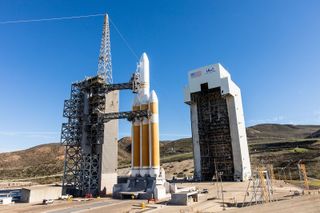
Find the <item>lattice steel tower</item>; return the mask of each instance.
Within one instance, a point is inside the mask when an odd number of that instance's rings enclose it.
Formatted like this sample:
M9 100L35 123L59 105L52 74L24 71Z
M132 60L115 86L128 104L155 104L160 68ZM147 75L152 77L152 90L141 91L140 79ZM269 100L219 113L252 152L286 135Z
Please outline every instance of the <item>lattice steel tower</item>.
M63 185L63 192L77 196L82 196L88 193L98 195L103 187L108 188L109 192L111 188L107 186L106 175L110 180L110 174L116 177L117 162L114 156L110 157L110 152L115 152L117 143L113 143L117 138L117 125L116 120L105 125L100 121L99 112L118 112L118 95L117 91L109 91L106 86L111 86L112 82L111 60L110 39L108 15L106 14L104 18L104 22L100 52L98 66L98 76L88 77L84 80L72 84L71 89L71 95L70 99L65 101L63 116L69 120L62 125L61 144L66 145ZM108 135L104 138L104 127L109 129Z
M118 149L118 119L122 119L126 118L130 121L136 118L148 117L148 111L132 112L119 112L119 90L129 89L136 93L140 88L139 74L134 73L129 81L130 82L113 84L112 79L109 26L108 19L108 15L105 15L101 46L100 51L98 76L86 77L84 80L76 82L71 85L71 94L69 99L64 101L64 107L63 116L67 118L67 122L62 124L61 139L61 144L65 146L65 156L63 180L63 194L70 194L74 196L84 196L88 194L104 196L112 193L113 185L117 183Z
M110 84L113 82L112 75L112 70L111 51L110 34L109 23L109 19L107 13L104 17L104 23L103 27L101 44L100 48L100 52L98 62L98 75L104 79L105 79L106 83Z

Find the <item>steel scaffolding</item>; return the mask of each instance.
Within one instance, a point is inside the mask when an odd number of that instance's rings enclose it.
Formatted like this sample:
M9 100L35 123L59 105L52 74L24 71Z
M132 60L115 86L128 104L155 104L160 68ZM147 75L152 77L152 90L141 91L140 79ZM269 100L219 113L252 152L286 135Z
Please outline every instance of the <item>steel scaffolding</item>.
M149 112L145 110L136 111L105 113L106 94L112 91L117 90L130 89L135 93L139 88L139 78L137 74L134 74L129 82L120 84L107 84L101 76L91 77L79 82L71 84L71 95L69 100L65 100L64 105L63 116L67 118L67 123L62 123L61 138L61 144L66 146L63 182L63 191L74 196L83 196L88 193L96 195L100 192L100 161L101 155L100 148L104 141L104 123L114 119L127 119L131 121L135 118L149 117Z
M234 180L234 170L232 149L231 136L229 124L229 118L226 99L221 96L220 87L212 89L194 93L191 94L192 101L197 104L199 141L201 158L201 173L202 181L210 181L213 177L217 175L215 171L223 172L221 178L225 181L229 181Z
M110 33L109 24L109 19L107 13L104 18L104 22L101 42L100 51L98 62L98 75L103 78L106 83L111 84L113 83L112 75L112 71L111 52Z

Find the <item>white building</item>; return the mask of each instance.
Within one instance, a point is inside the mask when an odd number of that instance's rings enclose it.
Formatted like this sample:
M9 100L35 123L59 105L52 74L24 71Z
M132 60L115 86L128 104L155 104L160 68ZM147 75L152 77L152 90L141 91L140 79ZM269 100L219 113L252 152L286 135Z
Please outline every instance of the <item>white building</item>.
M57 199L61 196L62 192L62 188L61 186L51 185L40 185L36 186L33 186L21 189L21 202L31 203L42 202L44 198L45 199Z
M221 64L213 64L193 70L188 73L188 79L189 83L185 90L184 102L190 105L191 114L192 132L194 159L194 175L197 180L212 180L215 176L215 172L222 172L222 179L227 180L247 180L251 175L251 169L243 111L241 93L239 87L233 82L229 73Z
M0 204L6 205L7 204L11 204L12 202L12 197L7 196L5 197L0 197Z

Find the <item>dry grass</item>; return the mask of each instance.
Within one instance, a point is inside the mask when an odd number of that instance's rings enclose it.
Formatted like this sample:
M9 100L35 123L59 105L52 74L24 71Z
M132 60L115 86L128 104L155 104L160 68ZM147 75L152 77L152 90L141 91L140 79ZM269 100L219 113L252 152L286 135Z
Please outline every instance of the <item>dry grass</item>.
M303 159L306 164L309 176L320 179L320 141L316 139L304 139L314 131L319 130L320 126L302 126L284 125L266 124L247 128L252 165L254 167L258 165L272 163L275 168L287 165L289 161L296 162ZM63 173L64 147L58 144L45 144L26 150L8 153L0 153L0 180L7 179L31 178L40 177L41 181L49 182L55 178L49 177L46 179L42 176L50 176ZM184 174L191 174L193 170L192 155L192 142L191 138L186 138L178 140L162 142L160 145L161 163L167 167L169 173ZM119 150L118 154L119 168L129 167L131 158L131 137L125 137L119 141ZM315 181L315 186L319 183ZM188 162L185 166L184 162Z

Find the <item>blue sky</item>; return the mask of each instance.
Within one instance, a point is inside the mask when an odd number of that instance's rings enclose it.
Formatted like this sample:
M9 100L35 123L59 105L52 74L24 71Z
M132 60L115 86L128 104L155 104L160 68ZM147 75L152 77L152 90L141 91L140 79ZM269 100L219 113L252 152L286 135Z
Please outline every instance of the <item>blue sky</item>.
M96 0L67 0L0 0L0 22L14 20L86 15L108 12L111 18L136 53L147 52L150 61L151 87L157 91L160 103L160 134L162 139L172 139L191 136L189 109L183 102L183 88L187 83L187 72L195 68L218 62L227 68L242 91L245 117L247 126L263 123L320 124L320 100L319 96L320 62L320 5L319 1L269 0L236 1L226 0L201 0L197 1L183 0L163 0L159 1L141 0L134 1L110 0L106 1ZM0 25L0 88L1 92L0 107L0 152L22 149L39 144L59 141L61 124L65 120L62 116L63 100L70 97L70 83L96 74L103 17L93 17L84 19L18 24ZM137 60L114 29L111 25L111 41L114 82L126 82L136 67ZM122 91L120 101L120 110L129 110L133 98L129 91ZM130 135L130 124L125 121L120 121L120 136Z

